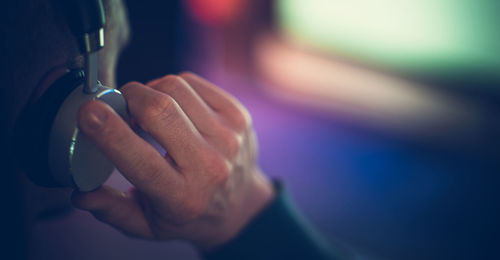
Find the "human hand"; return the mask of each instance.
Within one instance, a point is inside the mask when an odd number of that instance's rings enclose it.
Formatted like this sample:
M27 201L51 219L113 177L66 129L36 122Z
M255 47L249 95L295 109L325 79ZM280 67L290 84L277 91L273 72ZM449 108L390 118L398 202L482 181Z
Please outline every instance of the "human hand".
M262 209L270 202L274 195L273 189L269 181L260 171L256 163L256 141L249 113L235 98L207 81L191 73L184 73L179 76L170 75L153 81L145 85L135 82L128 83L120 89L127 100L131 117L137 125L152 136L166 151L166 155L162 155L150 144L140 137L107 105L99 101L90 101L80 108L78 120L80 129L92 139L117 168L134 186L129 192L125 193L105 185L92 192L74 192L72 200L75 207L89 211L98 219L111 225L129 235L142 238L161 240L176 239L186 239L203 250L210 250L229 241Z

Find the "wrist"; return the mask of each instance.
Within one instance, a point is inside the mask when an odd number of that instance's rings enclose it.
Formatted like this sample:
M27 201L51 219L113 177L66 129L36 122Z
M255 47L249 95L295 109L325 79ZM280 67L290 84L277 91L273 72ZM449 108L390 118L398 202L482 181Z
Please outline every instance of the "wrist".
M210 243L204 244L199 247L205 254L215 250L237 237L240 232L273 201L275 195L275 191L271 181L259 169L255 169L251 175L242 197L235 202L233 213L229 215L226 221L226 226L217 238L212 239Z

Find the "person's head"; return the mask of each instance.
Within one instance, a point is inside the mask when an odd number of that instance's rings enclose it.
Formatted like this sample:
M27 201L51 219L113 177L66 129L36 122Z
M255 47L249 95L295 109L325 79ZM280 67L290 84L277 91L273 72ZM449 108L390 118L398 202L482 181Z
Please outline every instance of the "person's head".
M2 148L6 155L1 157L1 168L4 186L2 197L6 201L2 204L6 213L1 220L8 224L9 229L2 232L14 245L8 249L25 255L22 241L26 241L23 230L29 222L41 212L48 209L62 207L61 202L69 203L69 189L49 189L38 187L27 181L18 169L12 163L10 159L9 143L17 117L28 103L37 99L49 86L69 69L83 67L83 59L79 52L76 40L71 33L62 13L58 12L53 0L8 0L3 4L7 14L1 18L0 27L3 37L0 47L2 51L2 65L0 81L0 105L3 124L0 135ZM118 56L128 40L129 36L129 30L125 6L121 0L103 0L106 18L105 33L105 46L100 52L99 80L106 86L115 87L114 76ZM26 153L29 164L29 148Z
M8 0L8 14L4 25L2 25L7 31L5 46L6 61L5 82L2 87L6 88L3 93L8 94L7 103L9 114L9 128L26 103L38 96L67 69L83 67L83 59L79 52L76 40L70 31L62 13L54 6L56 1L48 0ZM121 0L103 0L106 18L105 33L105 47L100 52L99 78L104 85L114 87L114 73L118 56L129 36L129 31L125 9Z

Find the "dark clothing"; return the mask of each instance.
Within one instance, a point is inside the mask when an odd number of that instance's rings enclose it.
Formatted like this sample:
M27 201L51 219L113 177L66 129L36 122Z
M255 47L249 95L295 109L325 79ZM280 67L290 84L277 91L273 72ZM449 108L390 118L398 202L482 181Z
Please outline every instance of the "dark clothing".
M318 235L297 210L290 199L289 195L279 182L275 182L276 196L270 204L234 239L215 252L205 255L206 260L253 259L319 259L324 260L341 259L345 259L347 256L340 256L340 252L334 252Z

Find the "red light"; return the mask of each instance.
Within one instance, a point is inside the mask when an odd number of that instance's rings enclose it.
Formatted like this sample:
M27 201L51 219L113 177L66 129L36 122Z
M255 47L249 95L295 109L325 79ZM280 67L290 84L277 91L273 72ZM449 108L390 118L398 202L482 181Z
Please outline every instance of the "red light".
M245 0L187 0L187 7L189 11L194 18L199 21L210 26L219 26L227 24L232 22L239 16L247 1Z

